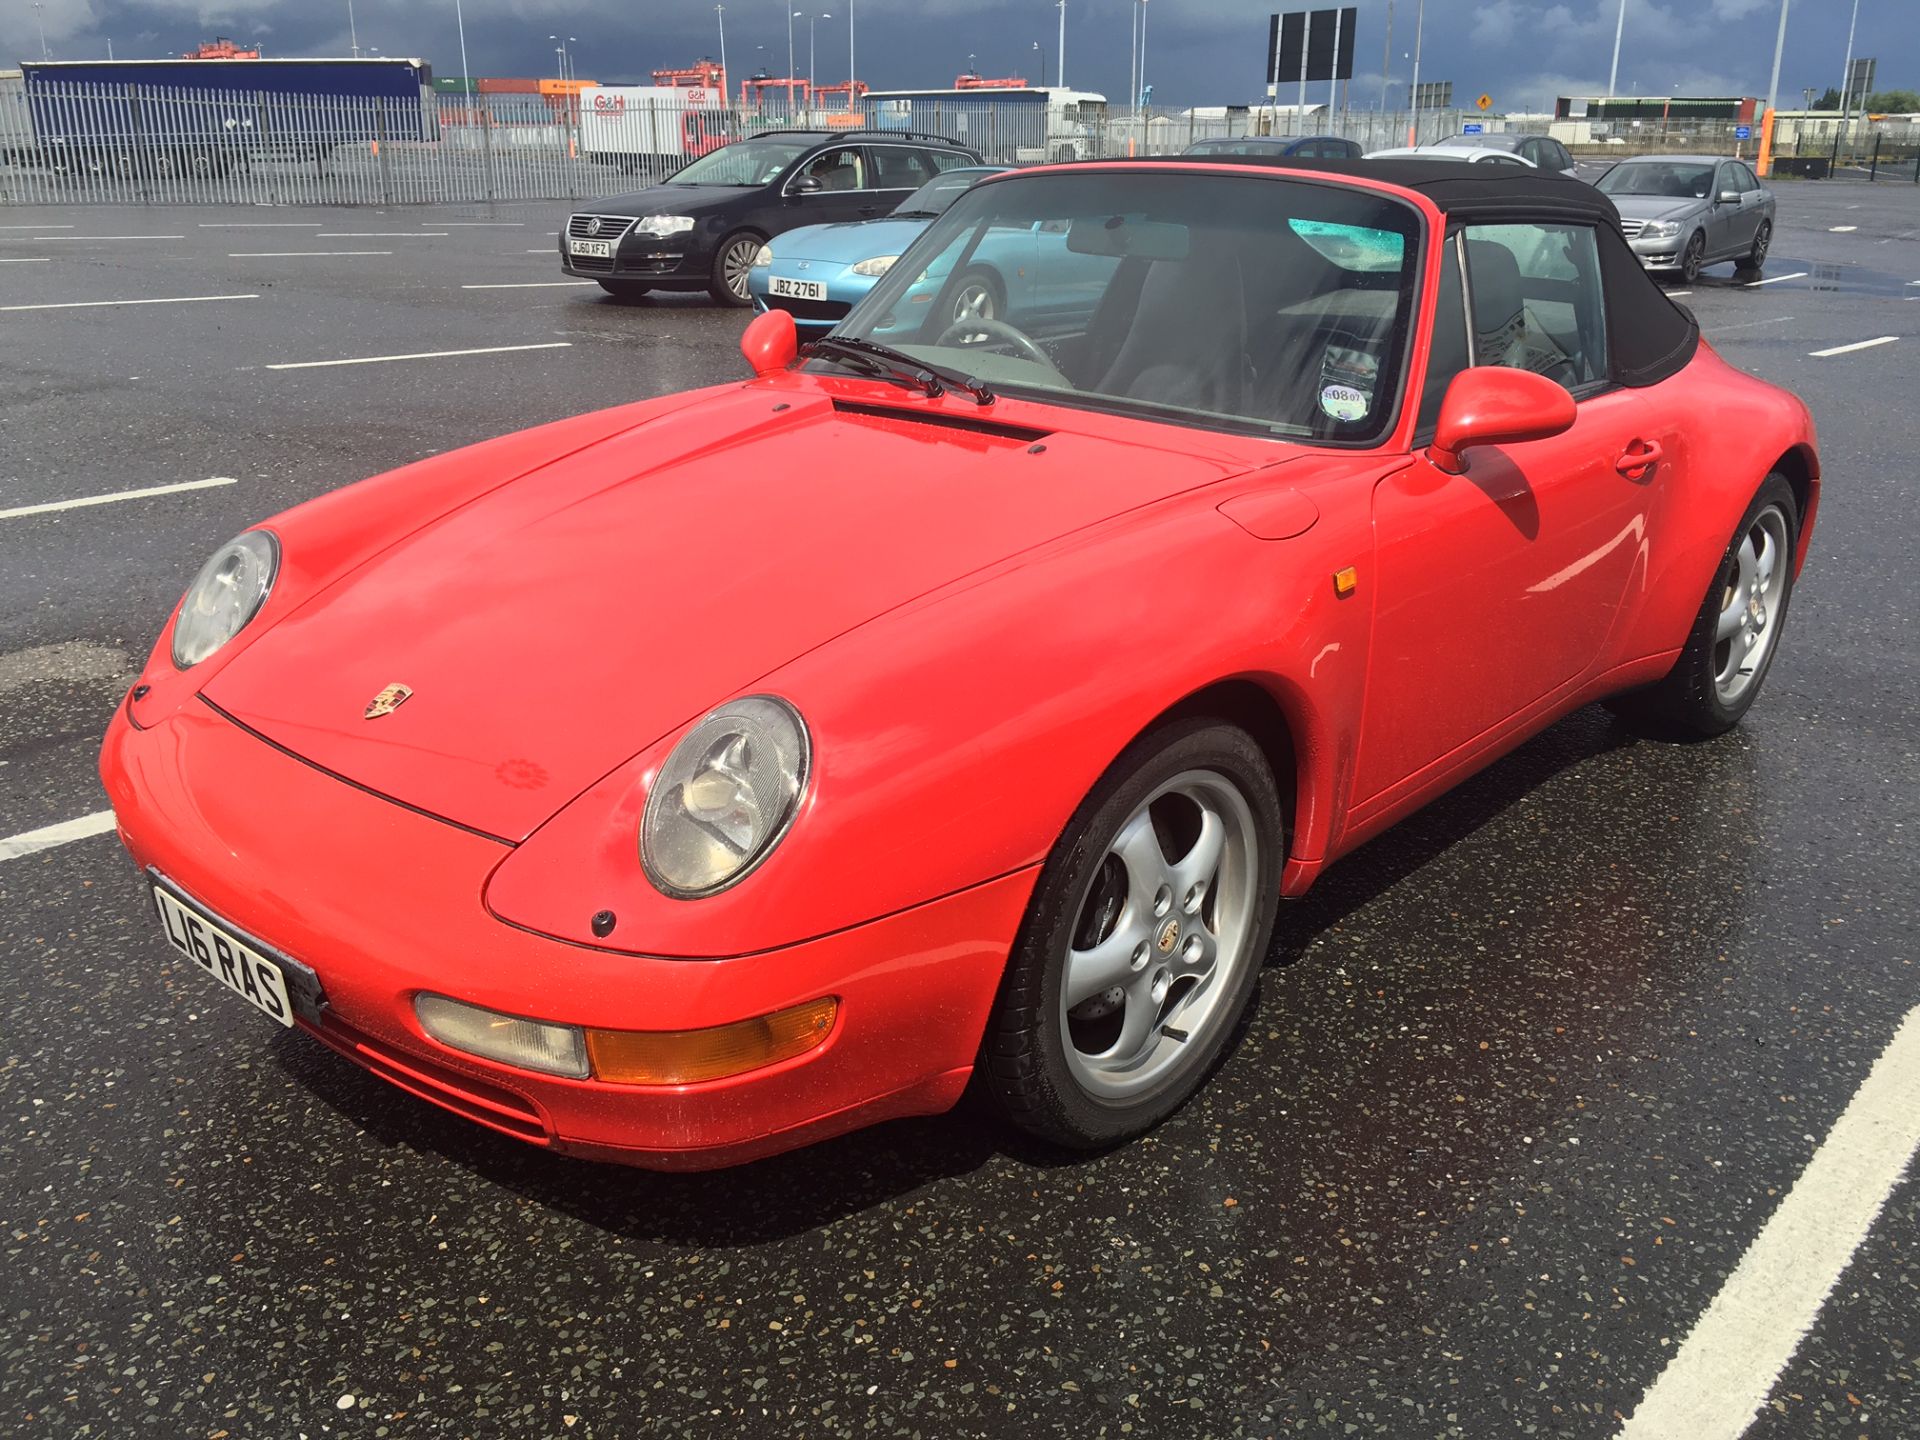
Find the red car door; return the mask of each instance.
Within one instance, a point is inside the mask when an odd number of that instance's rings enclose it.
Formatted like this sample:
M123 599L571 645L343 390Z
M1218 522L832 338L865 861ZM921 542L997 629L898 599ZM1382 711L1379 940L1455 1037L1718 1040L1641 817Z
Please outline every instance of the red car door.
M1565 384L1578 400L1573 428L1549 439L1470 449L1466 474L1448 475L1417 450L1412 464L1381 479L1375 492L1375 623L1353 798L1360 806L1466 747L1579 676L1598 658L1645 551L1649 508L1662 463L1644 463L1666 429L1641 391L1612 387L1607 380L1604 315L1592 232L1580 226L1471 226L1464 234L1472 349L1454 358L1533 369ZM1438 341L1426 385L1443 387L1451 376ZM1437 393L1423 405L1423 426L1438 415Z

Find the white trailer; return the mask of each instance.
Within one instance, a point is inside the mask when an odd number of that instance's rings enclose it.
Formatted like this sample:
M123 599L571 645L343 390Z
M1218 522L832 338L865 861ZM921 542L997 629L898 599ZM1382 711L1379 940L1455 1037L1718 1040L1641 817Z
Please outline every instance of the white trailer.
M721 90L702 87L626 86L587 86L580 95L580 149L588 160L659 179L738 137L740 127Z

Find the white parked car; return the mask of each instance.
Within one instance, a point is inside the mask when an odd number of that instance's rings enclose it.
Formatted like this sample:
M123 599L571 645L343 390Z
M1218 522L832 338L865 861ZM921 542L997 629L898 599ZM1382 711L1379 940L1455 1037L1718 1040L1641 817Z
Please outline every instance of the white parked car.
M1487 147L1452 144L1434 144L1421 146L1384 149L1368 152L1364 158L1423 158L1530 168L1536 168L1531 162L1507 151Z

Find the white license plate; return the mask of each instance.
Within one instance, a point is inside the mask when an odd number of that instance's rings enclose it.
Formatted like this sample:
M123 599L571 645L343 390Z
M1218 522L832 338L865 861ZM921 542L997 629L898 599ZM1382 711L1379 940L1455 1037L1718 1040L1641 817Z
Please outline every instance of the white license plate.
M168 942L202 969L283 1026L293 1027L294 1014L284 975L278 965L205 914L187 906L156 883L152 891Z
M611 258L613 253L612 241L605 241L576 239L570 238L568 242L569 251L572 255L605 258Z
M793 280L785 277L771 277L769 283L770 295L817 301L826 300L827 288L823 282Z

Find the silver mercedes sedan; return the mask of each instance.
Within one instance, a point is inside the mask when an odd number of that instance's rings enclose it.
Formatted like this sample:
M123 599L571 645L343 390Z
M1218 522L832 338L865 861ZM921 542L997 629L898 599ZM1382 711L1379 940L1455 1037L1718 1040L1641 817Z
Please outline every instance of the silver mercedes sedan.
M1765 262L1775 222L1776 200L1744 161L1712 156L1661 156L1626 158L1597 180L1597 188L1610 196L1621 215L1624 233L1644 266L1650 271L1672 273L1691 285L1704 265L1732 261L1739 270L1758 270Z

